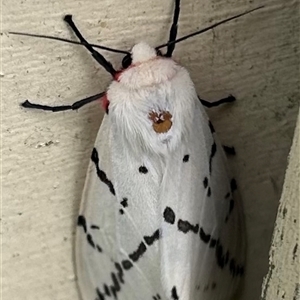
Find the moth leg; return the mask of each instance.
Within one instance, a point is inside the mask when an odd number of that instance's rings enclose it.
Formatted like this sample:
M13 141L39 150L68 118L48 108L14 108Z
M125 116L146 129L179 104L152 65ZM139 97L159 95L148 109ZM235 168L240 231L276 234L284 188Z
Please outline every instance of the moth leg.
M234 147L232 145L232 147L230 146L222 145L224 150L227 155L232 155L232 156L236 155L236 152Z
M229 96L213 102L210 102L206 100L202 99L198 96L199 99L203 106L208 107L208 108L215 107L221 105L225 103L230 103L236 101L236 98L234 96L230 95Z
M171 43L175 41L177 36L178 22L180 11L180 0L175 0L175 6L173 18L173 22L171 27L169 35L169 39L167 49L167 53L164 55L167 57L172 57L172 54L175 48L175 43Z
M22 103L21 104L22 107L36 109L55 112L70 110L76 110L89 103L97 100L105 95L105 91L101 93L97 94L80 100L75 102L71 105L53 106L44 105L32 103L31 102L27 100Z
M64 21L68 23L68 24L74 32L80 41L87 49L92 55L95 60L103 67L104 67L107 72L108 72L113 76L117 73L110 62L105 59L104 56L97 51L93 49L93 48L82 35L75 24L74 23L72 19L72 15L67 15L64 17Z

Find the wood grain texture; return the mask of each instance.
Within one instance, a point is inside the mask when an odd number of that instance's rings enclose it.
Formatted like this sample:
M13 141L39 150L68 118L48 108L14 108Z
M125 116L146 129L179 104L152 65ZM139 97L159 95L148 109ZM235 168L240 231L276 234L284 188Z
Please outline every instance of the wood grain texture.
M3 300L78 299L74 269L73 247L76 218L90 154L103 114L99 103L94 103L76 112L53 113L25 110L18 105L25 99L44 104L69 104L74 101L104 91L110 81L110 76L97 65L83 47L38 39L8 35L7 31L19 31L53 35L75 39L62 20L65 14L73 14L75 21L89 41L127 50L143 39L153 46L166 42L172 17L173 1L145 0L138 1L106 0L101 1L7 0L2 2L2 69L1 73L2 93L2 188L3 210L2 214L3 286ZM244 203L248 232L248 264L244 291L239 299L246 300L259 299L263 277L268 269L268 254L278 203L281 193L287 158L295 125L299 96L299 2L292 0L239 1L235 0L182 0L182 13L180 17L179 36L186 34L232 15L263 4L265 8L207 33L179 44L175 51L175 58L189 70L201 97L211 101L232 94L239 100L234 104L208 110L212 120L224 144L235 146L238 155L230 160ZM102 52L118 67L122 59L120 55Z
M300 300L300 276L299 272L300 268L299 242L300 188L300 112L291 150L289 156L289 165L285 176L285 180L278 210L270 253L269 264L269 271L264 280L262 295L262 300L285 299Z

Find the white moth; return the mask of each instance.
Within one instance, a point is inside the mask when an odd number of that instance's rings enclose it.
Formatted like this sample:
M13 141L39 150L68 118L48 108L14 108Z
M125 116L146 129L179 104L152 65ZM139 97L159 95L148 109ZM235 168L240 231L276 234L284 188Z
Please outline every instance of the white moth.
M176 39L180 2L176 0L173 23L168 43L154 48L143 42L135 45L130 52L106 48L111 51L126 53L121 71L115 71L111 64L84 39L68 14L65 19L83 44L100 64L112 75L113 79L106 92L79 101L72 106L52 107L24 102L22 106L55 111L75 109L102 96L102 100L107 111L98 134L92 154L82 198L78 222L76 242L76 266L80 292L83 300L228 300L232 298L244 273L245 253L245 235L241 204L237 196L235 180L229 175L225 154L203 107L207 102L198 98L195 88L187 70L172 59L172 53L177 42L210 29L222 23L250 12L233 17L177 40ZM234 100L230 97L219 101L215 105ZM158 49L167 46L167 52L163 56Z
M244 234L240 204L235 197L235 183L228 173L225 155L199 99L187 70L170 58L157 56L155 49L144 43L139 43L132 48L132 65L121 72L108 88L109 112L104 118L93 150L81 204L76 243L76 260L79 285L83 299L117 299L121 300L148 299L213 300L230 299L244 271Z

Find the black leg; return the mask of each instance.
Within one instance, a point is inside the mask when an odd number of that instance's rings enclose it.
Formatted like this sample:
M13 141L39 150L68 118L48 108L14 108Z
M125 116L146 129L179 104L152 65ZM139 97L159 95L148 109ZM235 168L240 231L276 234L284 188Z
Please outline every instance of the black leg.
M212 102L207 101L202 99L198 96L199 99L203 106L207 107L209 108L218 106L225 103L230 103L236 101L236 98L234 96L230 95L228 97Z
M180 10L180 0L175 0L175 6L173 18L173 22L170 30L169 39L168 43L173 42L175 41L177 36L178 22ZM172 54L175 48L175 43L172 43L167 46L167 53L164 55L167 57L172 57Z
M232 156L236 155L236 152L234 147L227 146L223 145L223 148L226 154L230 155L234 155Z
M50 106L37 104L32 103L27 100L22 103L21 105L22 107L36 109L48 111L57 112L69 110L76 110L89 103L97 100L106 94L103 92L98 94L97 94L83 99L78 101L77 101L71 105L54 106Z
M64 17L64 21L66 21L74 32L80 41L90 52L94 58L100 65L104 67L107 72L109 72L113 77L116 73L116 71L113 67L112 64L105 59L104 56L95 50L93 48L86 40L81 34L78 29L74 23L72 19L72 15L67 15Z

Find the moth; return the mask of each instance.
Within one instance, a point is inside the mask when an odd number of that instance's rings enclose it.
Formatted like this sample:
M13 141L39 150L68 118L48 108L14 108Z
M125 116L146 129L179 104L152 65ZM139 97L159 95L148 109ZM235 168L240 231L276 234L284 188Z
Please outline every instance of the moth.
M236 181L229 173L225 152L205 111L204 105L210 107L234 101L234 97L230 96L212 103L199 98L187 70L172 58L176 43L209 30L219 25L251 12L258 8L240 14L178 39L177 31L181 0L175 0L175 8L168 42L155 48L143 42L134 45L130 52L91 44L81 35L70 14L64 18L78 38L77 42L47 36L24 34L82 44L113 78L106 91L65 106L48 106L32 103L27 100L23 103L23 107L55 111L75 109L100 98L106 112L92 151L77 224L76 245L76 266L79 289L83 300L227 300L232 299L245 272L245 232L242 207L237 191ZM121 70L115 70L111 63L94 48L124 53ZM165 53L159 50L166 47Z

